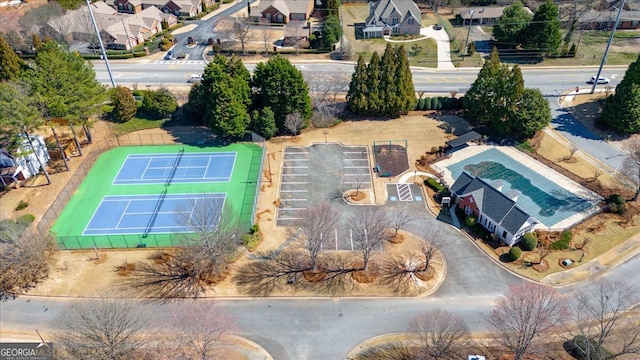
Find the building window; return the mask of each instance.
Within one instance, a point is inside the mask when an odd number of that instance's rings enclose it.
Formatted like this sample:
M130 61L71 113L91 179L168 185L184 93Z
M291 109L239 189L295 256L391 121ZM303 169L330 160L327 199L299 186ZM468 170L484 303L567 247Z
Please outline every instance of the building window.
M640 21L632 21L631 23L631 27L636 28L637 28L640 22Z
M503 231L502 238L505 239L507 235L507 232L505 231Z
M393 18L392 20L392 24L397 24L399 23L399 19L397 18Z
M409 19L408 20L408 24L413 25L415 21L413 20L415 19L411 18Z

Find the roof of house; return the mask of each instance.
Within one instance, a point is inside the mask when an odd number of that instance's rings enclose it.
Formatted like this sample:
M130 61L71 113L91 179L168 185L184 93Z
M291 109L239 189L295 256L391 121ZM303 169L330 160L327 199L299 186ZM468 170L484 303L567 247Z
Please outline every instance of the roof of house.
M370 15L367 17L366 22L369 25L372 20L376 21L385 18L389 18L396 13L401 16L401 23L405 22L406 19L410 18L414 18L419 25L421 22L421 14L419 8L413 1L407 0L380 0L371 5Z
M585 13L578 20L583 23L602 22L615 22L617 12L613 11L596 11L592 10ZM640 11L630 11L624 10L621 12L620 21L636 21L640 20Z
M505 6L491 6L487 7L464 7L458 8L459 14L462 19L466 20L472 17L471 11L473 11L473 18L477 19L482 18L491 19L500 17L503 13ZM524 7L525 11L532 15L534 14L528 7Z
M313 0L262 0L255 9L260 13L272 6L284 15L288 17L292 13L296 14L299 13L306 13L308 10L310 1L312 2Z
M485 181L466 172L463 172L451 187L450 191L454 194L461 197L472 196L479 210L486 216L490 218L511 234L515 234L524 226L528 224L534 224L538 222L523 209L513 200L503 193L498 189Z
M452 140L446 141L445 144L451 147L458 147L467 143L481 138L480 134L474 131L473 131L466 133Z
M295 20L289 22L285 27L285 37L303 37L309 34L308 28L306 26L308 22L304 21Z

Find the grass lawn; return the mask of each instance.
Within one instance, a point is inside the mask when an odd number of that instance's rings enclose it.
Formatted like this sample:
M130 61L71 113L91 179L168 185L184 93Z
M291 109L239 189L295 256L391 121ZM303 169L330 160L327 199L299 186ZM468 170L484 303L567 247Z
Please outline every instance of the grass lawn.
M129 133L136 131L155 128L161 128L165 122L169 120L168 118L157 120L142 119L135 117L130 120L126 122L122 123L113 123L112 129L115 133L119 135Z

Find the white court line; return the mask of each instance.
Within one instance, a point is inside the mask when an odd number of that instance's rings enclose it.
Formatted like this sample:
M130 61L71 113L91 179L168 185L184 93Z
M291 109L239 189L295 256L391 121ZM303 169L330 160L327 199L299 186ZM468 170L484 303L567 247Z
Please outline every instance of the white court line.
M145 169L142 174L140 178L136 179L131 179L134 180L143 180L148 169L151 162L152 158L148 158L147 165L146 164Z
M123 212L122 212L120 217L116 225L115 229L119 229L119 226L126 213L126 211L131 203L131 200L127 201L127 204Z

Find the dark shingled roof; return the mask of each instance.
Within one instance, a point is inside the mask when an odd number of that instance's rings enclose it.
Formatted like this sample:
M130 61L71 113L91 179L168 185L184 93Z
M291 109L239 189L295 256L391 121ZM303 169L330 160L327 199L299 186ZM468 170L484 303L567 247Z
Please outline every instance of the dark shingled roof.
M463 145L471 141L477 140L481 138L480 134L474 131L471 131L456 138L452 140L445 142L446 145L450 147L455 148Z
M517 203L482 179L463 172L450 188L450 191L457 196L461 197L471 195L481 212L503 227L506 230L512 234L516 234L531 217L528 213L521 208Z

